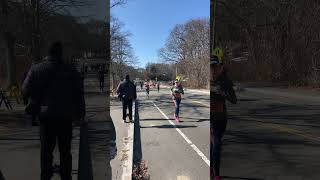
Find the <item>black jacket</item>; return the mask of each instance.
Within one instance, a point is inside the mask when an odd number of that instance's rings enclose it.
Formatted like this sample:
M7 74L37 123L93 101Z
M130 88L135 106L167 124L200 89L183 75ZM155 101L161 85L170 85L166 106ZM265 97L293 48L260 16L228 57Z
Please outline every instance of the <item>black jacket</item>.
M41 63L33 65L29 71L24 81L22 88L22 92L24 97L34 99L32 100L40 101L42 106L47 106L49 113L58 116L83 118L85 115L85 104L83 84L80 73L71 65L62 63L62 62L49 57L47 60Z
M130 80L126 80L122 82L121 82L118 87L117 89L117 93L121 98L125 98L131 100L135 100L137 98L136 87L133 82L130 81Z
M235 92L233 88L234 85L227 75L227 74L225 71L219 75L212 83L211 81L210 96L210 101L213 103L222 103L224 107L224 113L226 113L226 105L225 101L227 100L232 103L235 104L237 103L237 98ZM225 95L226 96L222 96L219 92L219 90L223 91Z

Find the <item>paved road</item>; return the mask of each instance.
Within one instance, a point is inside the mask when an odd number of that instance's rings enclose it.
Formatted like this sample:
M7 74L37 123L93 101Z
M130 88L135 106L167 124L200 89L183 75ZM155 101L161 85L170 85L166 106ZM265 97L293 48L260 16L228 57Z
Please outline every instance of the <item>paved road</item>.
M186 92L181 103L181 123L177 124L173 118L173 114L174 110L172 101L170 95L169 89L162 89L160 93L154 90L150 91L150 99L146 98L144 91L138 93L140 124L142 147L142 158L146 161L151 179L156 180L174 180L178 179L205 180L209 179L209 104L209 97L207 94L193 93Z
M319 123L320 113L319 111L320 107L319 102L311 101L309 97L304 99L300 97L295 98L293 94L287 95L276 90L270 91L260 91L248 91L239 93L239 104L230 106L229 111L229 122L227 131L223 141L224 145L223 149L222 174L227 179L260 180L305 180L303 179L313 180L320 179L320 174L318 171L320 168L320 127Z

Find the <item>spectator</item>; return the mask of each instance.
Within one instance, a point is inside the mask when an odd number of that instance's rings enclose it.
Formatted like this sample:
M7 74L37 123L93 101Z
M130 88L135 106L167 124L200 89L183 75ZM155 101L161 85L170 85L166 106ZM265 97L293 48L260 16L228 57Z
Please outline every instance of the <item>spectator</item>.
M132 121L132 111L133 101L137 99L136 87L132 81L130 81L130 79L129 75L126 75L125 80L119 84L119 85L117 89L117 93L122 100L123 104L123 120L126 124L126 119L127 115L126 113L127 111L127 107L129 110L129 119L131 123Z
M30 69L24 82L22 90L25 97L31 98L34 103L31 109L39 109L33 111L38 112L40 123L41 162L41 180L49 180L53 175L52 163L53 161L53 151L57 141L60 153L60 174L62 180L72 180L72 158L71 151L72 129L72 122L82 120L85 115L85 103L83 91L83 84L81 80L80 73L73 67L63 62L63 48L61 42L55 42L50 47L48 52L49 56L44 62L34 65Z

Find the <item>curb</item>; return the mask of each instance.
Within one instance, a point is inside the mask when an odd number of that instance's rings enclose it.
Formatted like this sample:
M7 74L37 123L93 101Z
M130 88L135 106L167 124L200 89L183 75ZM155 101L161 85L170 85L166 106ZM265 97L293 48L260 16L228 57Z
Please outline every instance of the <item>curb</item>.
M132 180L133 164L133 154L134 136L134 123L130 123L129 125L128 132L128 137L126 145L125 144L124 149L128 150L128 157L126 161L124 162L123 167L122 180ZM135 122L137 118L136 117L136 108L137 110L136 104L137 102L135 101L132 108L134 109L133 112L133 121Z

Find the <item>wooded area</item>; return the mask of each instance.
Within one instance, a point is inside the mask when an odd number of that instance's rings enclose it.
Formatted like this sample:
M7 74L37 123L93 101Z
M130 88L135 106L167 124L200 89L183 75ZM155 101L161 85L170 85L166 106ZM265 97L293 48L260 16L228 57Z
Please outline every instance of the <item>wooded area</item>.
M202 19L192 19L185 23L176 25L171 32L165 44L165 47L161 48L158 53L159 55L159 59L163 61L161 62L173 64L177 66L178 75L183 76L183 79L186 79L186 86L197 88L203 88L208 87L209 81L209 62L210 50L209 46L210 41L209 34L210 36L209 18L204 18Z
M65 47L64 53L66 60L70 60L75 57L80 56L86 51L105 51L107 38L106 33L106 22L99 20L95 20L88 16L77 17L72 15L72 11L85 6L90 6L92 2L85 0L30 0L32 1L24 0L19 1L11 0L1 0L0 15L0 21L1 25L0 32L0 69L1 85L8 87L22 81L23 73L27 71L31 64L42 60L47 54L47 48L50 43L58 40L62 41Z
M217 0L216 30L216 40L217 46L225 50L225 62L230 66L232 78L239 81L282 82L290 85L299 86L307 86L319 87L320 83L320 56L319 52L320 44L320 1L312 0L308 1L302 0ZM243 61L230 61L237 59Z

